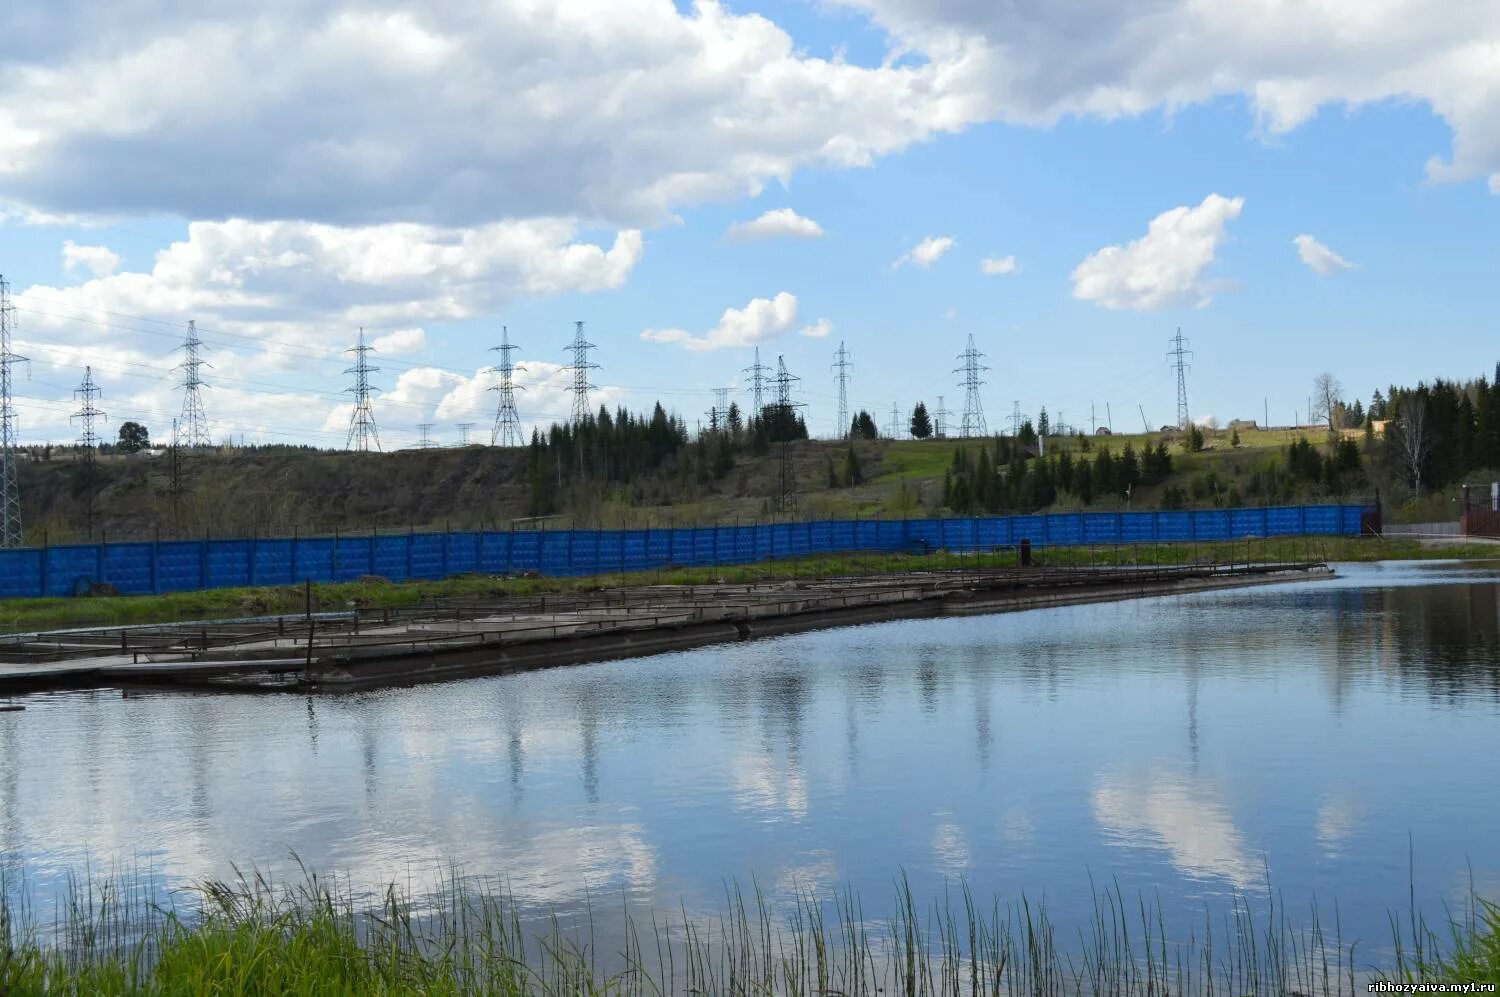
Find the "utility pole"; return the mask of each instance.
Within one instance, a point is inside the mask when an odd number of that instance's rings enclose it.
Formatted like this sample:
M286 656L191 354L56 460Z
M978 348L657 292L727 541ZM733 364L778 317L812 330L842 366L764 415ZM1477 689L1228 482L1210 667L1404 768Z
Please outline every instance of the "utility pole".
M934 424L935 438L944 440L947 436L948 421L952 413L944 407L944 395L937 395L937 407L934 413Z
M1186 373L1191 366L1193 354L1187 347L1189 342L1182 336L1180 326L1175 336L1169 342L1170 349L1167 354L1170 364L1176 375L1177 385L1177 418L1178 428L1183 431L1188 430L1190 419L1187 394Z
M758 420L762 419L764 406L763 397L764 390L770 368L761 363L758 345L754 350L754 363L749 367L745 368L743 372L750 375L750 382L753 407L752 418Z
M991 370L980 362L985 355L976 348L974 337L970 333L966 349L958 357L964 364L953 372L962 374L962 385L967 392L961 427L961 435L966 438L988 435L979 389L985 382L980 378L981 372Z
M27 359L12 352L12 336L15 329L15 312L8 281L0 274L0 548L21 547L23 536L18 480L18 424L13 401L13 366Z
M584 321L577 321L575 325L575 336L568 348L572 353L572 362L565 369L572 371L573 381L571 391L573 395L572 422L576 428L587 421L591 414L588 392L598 386L590 384L590 371L599 369L599 365L588 361L588 351L596 346L587 341L584 332Z
M1270 428L1269 423L1269 418L1268 397L1263 396L1263 417L1262 428L1267 430Z
M88 537L92 541L94 531L96 498L96 463L97 451L100 441L95 429L96 421L106 417L106 413L99 409L97 403L101 396L101 390L93 383L91 367L86 367L85 377L79 388L74 390L74 395L80 406L79 410L70 417L72 421L82 422L82 432L78 442L82 448L83 470L87 503L87 519Z
M1090 431L1091 435L1097 435L1097 426L1094 402L1091 401L1090 406Z
M420 432L419 449L430 449L433 445L429 437L429 432L435 425L431 423L423 423L416 426Z
M195 320L190 320L183 345L184 359L176 368L184 372L181 386L184 390L181 420L182 431L190 448L205 448L211 445L201 393L203 385L199 370L208 363L199 357L203 346L197 332Z
M843 439L849 438L851 427L848 411L847 395L848 371L851 365L845 345L842 340L835 354L835 361L832 367L837 371L838 393L838 411L836 429L836 438Z
M1143 405L1138 403L1138 409L1142 418L1143 430L1146 434L1150 434L1150 429L1149 424L1144 413Z
M778 369L776 381L777 395L777 419L782 435L780 457L778 511L784 514L796 513L797 505L797 484L791 449L791 440L798 406L791 400L792 383L800 379L788 372L783 356L778 356Z
M1106 427L1113 433L1112 416L1112 412L1110 403L1106 402Z
M355 363L343 373L354 375L354 385L345 390L355 396L355 404L351 416L345 449L367 452L372 447L377 451L381 449L370 397L376 390L369 385L369 374L380 369L369 365L368 355L375 348L366 344L363 329L360 328L356 346L343 351L355 355Z
M467 447L470 442L470 432L475 424L466 422L456 424L460 434L459 447Z
M526 368L513 362L512 353L519 348L509 341L507 328L502 325L502 343L490 350L499 353L501 358L499 365L490 369L490 373L499 373L500 383L487 389L500 393L491 439L491 446L518 447L525 444L515 403L515 391L525 388L514 384L514 373L524 372Z

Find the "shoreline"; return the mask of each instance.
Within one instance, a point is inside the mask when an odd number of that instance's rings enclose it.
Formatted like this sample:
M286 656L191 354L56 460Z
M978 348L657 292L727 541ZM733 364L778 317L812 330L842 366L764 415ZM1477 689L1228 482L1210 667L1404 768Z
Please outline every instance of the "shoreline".
M143 687L229 692L331 693L450 680L644 656L751 639L902 619L979 615L1334 577L1325 562L929 572L759 584L721 584L622 588L529 599L502 599L464 606L364 611L45 632L16 636L0 647L0 693Z

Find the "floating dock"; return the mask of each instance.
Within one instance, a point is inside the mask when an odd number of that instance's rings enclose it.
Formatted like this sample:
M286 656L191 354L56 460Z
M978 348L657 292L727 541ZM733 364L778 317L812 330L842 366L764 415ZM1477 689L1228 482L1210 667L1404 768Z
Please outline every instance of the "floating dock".
M51 631L0 636L0 695L39 690L147 686L229 691L333 692L441 680L629 657L819 628L906 618L987 613L1332 576L1322 562L940 571L769 583L631 587L386 609Z

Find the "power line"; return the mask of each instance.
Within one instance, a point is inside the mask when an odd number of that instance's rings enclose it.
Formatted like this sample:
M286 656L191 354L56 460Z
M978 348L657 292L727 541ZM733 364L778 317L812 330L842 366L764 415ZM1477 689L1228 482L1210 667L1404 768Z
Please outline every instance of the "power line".
M502 326L502 343L490 349L500 354L500 364L490 370L500 375L500 383L488 389L500 393L491 439L491 446L518 447L525 444L515 403L515 390L524 390L524 386L514 385L514 374L518 371L524 372L526 368L513 362L512 355L519 348L509 341L507 327Z
M185 360L176 368L184 371L182 386L184 390L181 423L187 446L191 448L206 447L210 444L201 393L202 382L199 370L207 363L199 357L203 344L198 334L195 320L190 320L183 346Z
M12 396L12 367L27 359L12 352L11 339L15 324L15 309L11 300L9 282L0 274L0 547L12 548L21 546L23 537L18 480L18 424Z
M600 366L588 360L588 350L596 347L585 338L583 321L576 321L575 336L569 347L572 353L572 362L565 369L572 371L573 382L570 390L573 394L572 421L574 425L581 425L586 422L591 413L588 392L596 387L590 383L590 372Z
M361 327L358 336L357 345L344 351L355 355L354 365L346 369L345 373L354 375L354 385L346 390L355 395L355 403L350 419L346 448L363 452L370 450L372 445L377 452L381 447L370 397L375 390L369 385L369 374L381 370L368 364L368 354L375 349L365 343L364 331Z
M958 357L964 364L953 372L963 375L961 383L967 392L961 427L961 435L966 438L988 435L979 388L985 383L980 376L982 372L991 369L980 362L985 355L976 348L974 337L970 333L966 349Z
M847 393L848 373L851 365L845 343L841 341L835 355L835 361L832 366L837 372L838 396L838 411L836 427L836 438L847 438L850 433L851 427L848 411Z
M1175 371L1177 384L1177 420L1179 429L1186 431L1190 421L1186 381L1186 371L1190 368L1193 357L1193 352L1187 349L1188 342L1182 335L1180 326L1176 334L1169 342L1170 349L1167 354L1171 368Z

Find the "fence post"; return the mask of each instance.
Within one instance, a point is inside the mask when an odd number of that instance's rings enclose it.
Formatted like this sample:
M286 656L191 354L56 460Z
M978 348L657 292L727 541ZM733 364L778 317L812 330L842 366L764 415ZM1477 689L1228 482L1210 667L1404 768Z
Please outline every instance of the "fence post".
M290 583L294 584L298 579L298 556L300 544L299 532L299 528L294 526L293 535L291 542L290 553Z
M442 577L446 579L449 575L450 557L449 551L451 538L451 521L445 520L445 528L442 536L443 540L442 545Z
M405 567L406 580L411 581L414 577L414 528L409 522L408 533L405 544L405 553L406 569Z
M160 594L159 571L159 558L160 528L158 524L154 533L151 554L150 571L151 589L153 594Z
M209 588L209 541L211 534L208 527L205 527L205 534L200 546L200 588Z
M38 594L46 597L48 589L47 585L48 581L50 556L49 531L43 529L42 556L40 568L40 584L41 590Z
M104 583L105 579L104 574L105 561L104 550L107 539L103 530L101 528L101 537L99 542L96 547L96 567L95 580L100 583Z
M256 568L258 544L258 535L253 527L250 542L248 564L248 575L249 583L253 588L257 583L257 572Z

